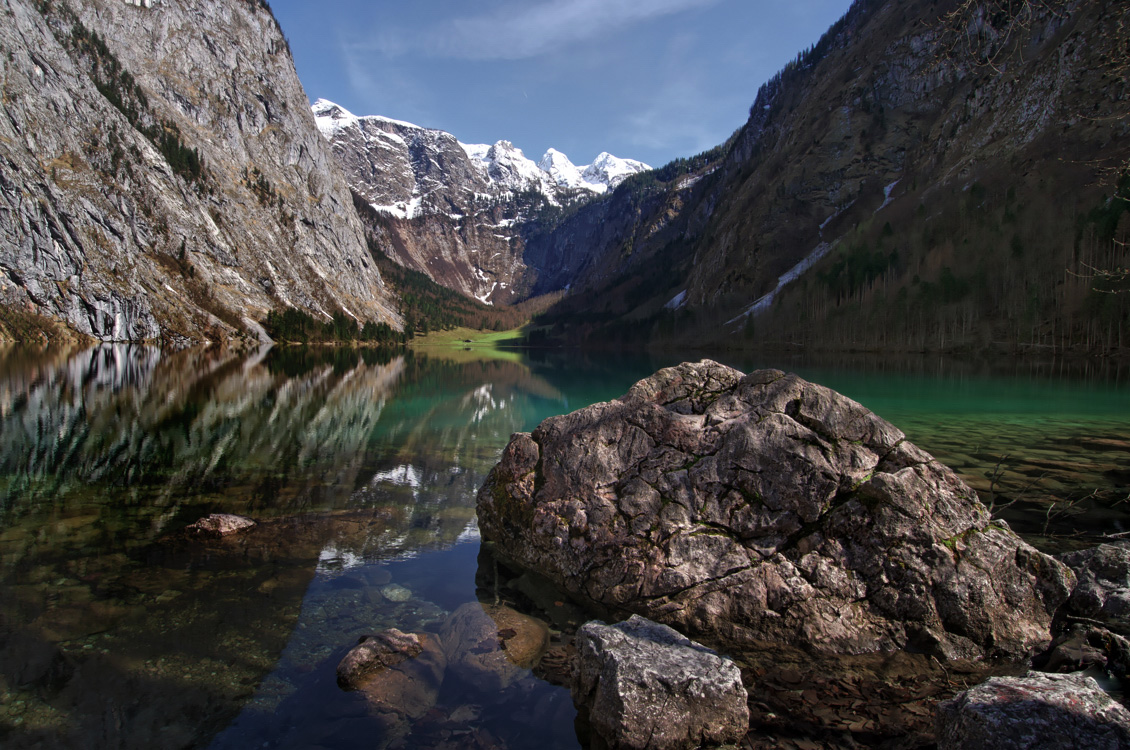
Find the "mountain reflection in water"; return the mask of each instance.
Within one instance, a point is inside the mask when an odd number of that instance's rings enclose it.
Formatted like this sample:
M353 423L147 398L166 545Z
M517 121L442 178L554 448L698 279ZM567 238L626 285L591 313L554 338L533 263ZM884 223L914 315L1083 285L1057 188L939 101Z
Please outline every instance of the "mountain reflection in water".
M360 636L389 627L436 632L448 614L472 601L509 605L542 618L551 628L550 656L503 691L485 692L447 675L434 708L397 730L406 748L576 748L575 714L567 691L553 685L567 656L568 634L588 615L529 575L503 569L480 547L474 513L475 493L513 432L532 429L544 418L622 395L637 380L682 357L628 358L549 350L525 352L521 361L452 362L405 353L335 349L274 349L249 356L207 351L167 353L145 347L105 346L74 353L0 349L0 743L4 748L304 747L375 748L390 740L360 695L339 690L333 668ZM1095 543L1103 534L1129 529L1130 389L1119 366L1085 371L888 358L840 363L790 357L783 366L859 400L904 430L910 439L959 471L1028 540L1050 551ZM818 659L771 644L764 651L740 654L758 728L750 737L769 746L856 746L837 742L930 744L933 702L981 676L984 665L940 666L912 653ZM183 527L213 511L249 515L259 525L232 539L189 541ZM780 361L734 362L747 371Z
M274 350L247 357L209 352L166 353L143 347L106 346L69 355L8 350L0 366L0 562L0 740L6 747L178 747L206 745L234 716L268 674L253 706L276 705L297 689L291 678L307 673L366 633L385 626L424 627L474 595L475 492L511 434L562 408L562 395L524 366L508 362L450 363L376 351ZM373 580L391 581L384 565L404 566L426 550L458 547L460 542L470 578L443 608L414 594L405 602L393 603L341 574L368 568ZM185 525L210 512L240 513L262 522L238 539L189 543L180 533ZM326 589L369 595L363 606L326 595ZM323 702L350 702L332 683ZM428 578L428 572L404 569L402 575Z

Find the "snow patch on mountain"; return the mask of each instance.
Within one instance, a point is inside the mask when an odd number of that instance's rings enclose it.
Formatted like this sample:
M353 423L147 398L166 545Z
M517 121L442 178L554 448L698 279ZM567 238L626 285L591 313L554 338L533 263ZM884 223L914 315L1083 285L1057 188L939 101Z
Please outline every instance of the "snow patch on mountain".
M332 141L335 136L348 129L359 127L360 119L340 106L325 99L318 99L312 106L317 126L322 135L328 140Z
M577 188L583 185L582 171L564 154L551 147L543 156L538 165L540 169L548 174L558 186L568 188Z
M587 185L603 185L606 189L613 189L630 176L637 173L650 170L650 166L640 161L619 158L603 151L591 164L584 168L582 177Z
M604 151L589 165L575 166L565 154L550 148L538 163L530 159L510 141L500 140L493 144L468 144L458 141L448 133L381 116L358 117L334 102L319 98L312 106L319 131L332 142L349 138L356 132L365 146L402 152L404 161L418 162L421 154L433 163L441 162L422 145L453 141L465 153L473 170L502 200L527 191L541 192L552 204L559 204L578 191L600 194L614 188L630 175L652 168L640 161L618 158ZM410 195L397 195L396 200L374 203L374 208L401 217L410 217L428 212L428 201L420 202L421 188L436 178L424 176L426 165L416 164L417 186Z

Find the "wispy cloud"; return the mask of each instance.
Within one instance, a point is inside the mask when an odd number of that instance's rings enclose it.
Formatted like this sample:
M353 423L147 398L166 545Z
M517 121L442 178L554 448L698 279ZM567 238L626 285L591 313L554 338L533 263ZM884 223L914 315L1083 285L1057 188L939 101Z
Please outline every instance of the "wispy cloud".
M713 4L720 0L551 0L531 7L512 5L475 16L451 19L431 28L416 32L400 29L383 31L367 47L388 56L411 54L477 60L513 60L530 58L560 51L647 20Z
M394 63L374 66L370 56L355 53L354 48L343 40L340 44L342 52L341 60L345 79L348 83L353 99L376 109L360 111L356 114L393 114L399 119L407 120L425 126L431 126L434 119L433 106L429 95L431 90L411 67Z
M723 141L737 124L729 117L731 108L740 116L744 106L745 92L730 90L725 81L718 81L702 63L703 45L711 43L690 35L676 35L665 48L660 66L651 72L655 82L646 89L646 100L634 100L635 106L621 115L617 123L622 140L642 148L677 152L688 155L706 150Z

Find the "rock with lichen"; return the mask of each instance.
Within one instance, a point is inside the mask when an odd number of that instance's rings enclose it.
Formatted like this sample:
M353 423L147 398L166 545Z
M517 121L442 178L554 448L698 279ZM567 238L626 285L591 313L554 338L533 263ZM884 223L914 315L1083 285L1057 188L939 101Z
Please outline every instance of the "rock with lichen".
M571 593L610 610L637 613L709 642L738 646L768 641L839 653L859 653L912 647L950 658L1022 653L1049 640L1052 615L1068 596L1075 580L1067 567L1027 545L1003 523L993 520L974 492L949 469L909 442L901 431L857 403L829 389L776 370L743 373L710 361L667 368L636 384L623 398L544 421L533 433L515 434L478 494L477 506L482 537L497 542L497 553L546 576Z
M626 621L612 625L594 621L584 624L577 633L576 678L572 696L588 722L608 747L641 750L656 750L736 744L746 735L749 723L748 697L737 664L668 627L635 615Z
M1130 712L1101 690L1093 678L1078 674L1058 675L1033 672L1023 677L995 677L938 705L936 727L939 750L1027 750L1063 748L1087 748L1091 750L1113 750L1130 747Z

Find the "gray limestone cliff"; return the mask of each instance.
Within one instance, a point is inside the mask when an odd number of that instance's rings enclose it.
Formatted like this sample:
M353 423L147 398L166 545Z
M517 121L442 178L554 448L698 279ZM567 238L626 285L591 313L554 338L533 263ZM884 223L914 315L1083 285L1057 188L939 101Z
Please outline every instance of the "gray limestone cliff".
M21 320L56 320L72 331L105 341L156 340L172 345L264 335L257 322L270 310L293 306L327 317L340 308L358 319L399 323L396 309L367 250L364 234L339 167L317 130L282 32L265 4L243 0L189 0L138 6L118 0L90 0L73 6L61 1L4 0L0 8L0 301L4 309L0 337L15 338Z

